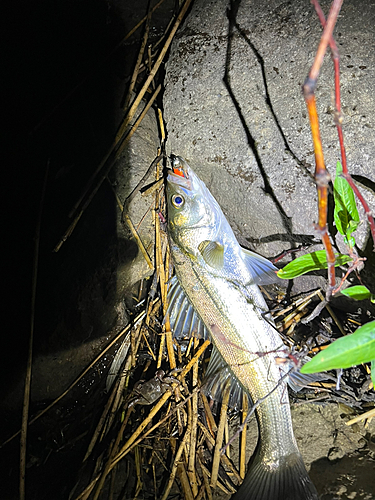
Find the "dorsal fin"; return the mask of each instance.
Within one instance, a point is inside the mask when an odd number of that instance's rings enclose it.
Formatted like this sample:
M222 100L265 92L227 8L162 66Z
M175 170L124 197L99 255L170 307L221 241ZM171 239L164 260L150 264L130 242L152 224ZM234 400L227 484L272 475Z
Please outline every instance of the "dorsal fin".
M224 246L218 242L209 240L204 240L199 244L198 248L203 258L208 265L214 269L219 270L223 268L224 262Z
M278 270L269 260L251 251L241 247L242 253L242 257L247 267L253 278L254 283L264 285L276 282L277 277L276 273Z

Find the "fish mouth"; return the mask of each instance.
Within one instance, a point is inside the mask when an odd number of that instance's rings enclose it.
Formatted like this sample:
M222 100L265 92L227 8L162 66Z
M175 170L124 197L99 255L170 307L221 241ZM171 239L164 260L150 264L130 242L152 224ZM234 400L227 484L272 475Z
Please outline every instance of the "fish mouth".
M177 185L181 187L190 191L192 190L191 181L191 180L174 173L168 173L167 181L172 184Z
M169 183L177 185L190 191L192 190L192 184L189 173L189 168L185 161L180 157L171 154L171 158L172 168L168 173L167 180Z

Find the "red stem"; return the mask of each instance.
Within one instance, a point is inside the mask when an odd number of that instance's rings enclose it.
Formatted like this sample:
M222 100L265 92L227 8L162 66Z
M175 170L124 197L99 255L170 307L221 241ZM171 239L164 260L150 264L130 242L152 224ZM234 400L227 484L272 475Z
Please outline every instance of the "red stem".
M346 153L343 139L341 106L340 85L339 55L336 43L332 36L329 40L329 45L331 49L331 54L334 65L335 79L335 122L337 129L339 139L341 156L342 167L343 171L341 175L345 178L353 190L363 207L369 223L374 245L374 252L375 250L375 221L370 209L366 201L355 184L348 170ZM319 4L318 0L311 0L314 6L320 21L324 29L326 26L326 20L323 12Z
M326 295L327 301L331 297L335 284L335 256L329 236L327 226L328 189L329 175L325 166L317 112L314 92L322 63L328 45L332 40L332 34L343 0L334 0L331 7L327 22L325 24L315 59L308 76L303 86L303 91L307 108L309 113L309 117L314 148L316 168L315 169L315 179L317 187L318 197L319 222L318 227L327 256L329 284L327 288Z

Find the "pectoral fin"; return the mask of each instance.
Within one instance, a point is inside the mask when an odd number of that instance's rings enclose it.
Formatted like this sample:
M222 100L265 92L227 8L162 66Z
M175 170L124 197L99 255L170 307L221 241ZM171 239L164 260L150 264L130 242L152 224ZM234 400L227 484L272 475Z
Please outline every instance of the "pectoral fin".
M249 250L242 248L242 257L248 269L252 275L255 283L264 285L269 284L275 282L277 278L276 273L278 270L269 260Z
M216 241L204 240L199 244L198 248L203 258L208 265L214 269L219 270L223 268L224 262L224 246Z

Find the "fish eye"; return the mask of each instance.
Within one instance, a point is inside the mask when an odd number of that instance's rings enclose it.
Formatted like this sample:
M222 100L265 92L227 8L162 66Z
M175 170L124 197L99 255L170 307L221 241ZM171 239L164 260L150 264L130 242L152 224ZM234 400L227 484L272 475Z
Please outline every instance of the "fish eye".
M181 208L184 204L184 198L180 195L176 194L172 196L171 201L174 207L178 209L179 208Z

